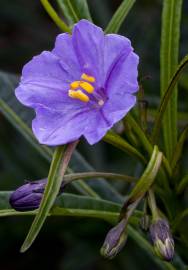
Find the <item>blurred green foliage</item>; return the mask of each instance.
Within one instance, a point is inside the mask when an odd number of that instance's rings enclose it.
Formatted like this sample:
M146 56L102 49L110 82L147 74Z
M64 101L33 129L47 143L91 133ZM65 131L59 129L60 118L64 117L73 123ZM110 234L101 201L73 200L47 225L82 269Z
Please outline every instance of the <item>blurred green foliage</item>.
M99 248L103 242L106 233L111 227L104 221L76 218L49 218L36 242L26 254L20 254L19 249L31 222L31 218L17 218L12 217L1 219L0 227L0 269L28 270L33 269L76 270L86 270L90 269L101 270L129 269L133 270L142 269L158 269L146 254L135 244L133 240L129 239L126 247L120 255L112 261L105 261L99 254ZM55 37L60 31L50 19L43 9L39 1L25 0L0 0L0 70L12 72L20 74L23 65L35 55L44 50L50 50L53 46ZM150 108L155 109L159 101L159 55L160 37L161 1L138 0L120 29L120 33L130 38L136 51L140 57L140 78L143 82L145 93L145 98L149 103ZM7 121L0 113L0 190L11 190L22 184L25 179L37 179L45 177L48 172L48 165L11 125ZM122 172L131 175L138 175L141 168L135 165L135 161L118 150L111 147L102 142L93 148L82 142L79 149L91 164L98 170ZM105 28L108 22L121 2L120 0L88 0L89 6L93 20L97 24ZM184 1L181 32L180 54L181 58L187 53L188 43L187 29L188 17L188 2ZM181 82L179 105L182 112L186 111L188 102L188 81L185 74ZM118 188L127 191L129 187L118 182L114 185ZM188 159L181 165L182 173L187 169ZM184 155L188 156L188 149L186 144ZM185 202L188 206L187 193L185 191ZM182 252L185 254L183 259L186 260L186 252Z

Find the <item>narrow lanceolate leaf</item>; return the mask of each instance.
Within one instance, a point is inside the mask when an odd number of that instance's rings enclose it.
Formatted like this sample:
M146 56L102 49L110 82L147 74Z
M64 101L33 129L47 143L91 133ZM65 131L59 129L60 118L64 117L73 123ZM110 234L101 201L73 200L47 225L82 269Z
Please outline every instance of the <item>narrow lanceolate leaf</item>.
M131 176L119 174L112 173L100 172L84 172L82 173L78 173L68 174L64 176L64 181L63 181L65 185L66 185L76 180L80 179L101 178L111 179L118 180L122 180L127 182L132 183L137 180L136 178Z
M154 146L152 155L151 156L150 160L145 170L140 179L135 186L130 195L130 200L133 201L141 196L143 196L149 189L153 183L161 165L162 159L162 154L159 150L157 146Z
M54 9L51 5L48 0L40 0L41 2L41 3L48 14L57 26L64 32L71 32L70 28L68 27L58 15Z
M185 141L187 139L188 135L188 125L187 125L181 134L179 139L176 145L171 164L172 170L174 170L177 164L181 157L182 152Z
M179 194L185 190L185 189L188 185L188 174L186 174L181 180L177 188L177 193Z
M100 199L92 198L85 196L76 195L64 193L59 196L49 214L49 216L65 216L84 217L97 218L102 219L114 224L116 223L119 217L119 212L121 208L121 204L112 203L112 202ZM36 215L37 211L19 212L9 208L11 207L8 202L9 197L12 192L6 191L0 193L0 203L2 200L2 204L0 204L0 217L17 216L29 216ZM156 256L153 256L153 252L152 247L149 243L139 232L134 229L129 225L128 228L128 232L132 238L136 241L136 243L150 255L152 260L156 261L162 269L169 269L165 267L165 263L157 258ZM134 219L138 220L138 218L142 216L142 213L139 211L135 211ZM135 220L131 218L130 223Z
M124 21L127 15L131 9L136 0L123 0L123 1L113 16L107 27L105 31L107 33L117 33L119 29Z
M188 216L188 208L187 208L177 216L176 217L172 226L173 227L173 231L175 231L180 223L181 223L186 216Z
M162 99L158 110L156 116L152 133L152 140L155 144L156 143L158 138L159 138L159 134L163 118L165 112L167 108L167 106L172 96L174 91L176 90L175 87L181 75L185 68L188 64L188 55L186 55L180 63L178 67L174 73L166 90L165 91Z
M147 162L144 156L134 147L127 142L121 137L115 133L111 131L109 131L103 138L104 141L108 143L113 145L114 146L127 153L141 161L143 163L147 163Z
M152 154L149 162L140 179L134 187L124 204L121 210L120 216L120 220L124 220L125 222L125 228L123 229L128 230L126 229L128 222L128 221L134 211L146 193L150 188L154 181L160 168L162 160L162 153L159 151L157 146L154 146Z
M160 68L161 72L160 76L161 84L161 96L163 96L171 78L178 65L179 42L180 30L180 24L182 4L182 0L163 0L162 25L161 40L160 63ZM177 141L177 87L173 94L166 110L164 118L163 129L165 152L168 159L172 158L172 154Z
M67 193L62 193L64 194L59 195L56 200L52 208L49 213L49 216L54 215L61 216L81 216L83 215L92 217L96 217L106 219L108 219L110 215L114 217L118 217L121 208L121 204L111 202L106 200L84 196ZM37 215L38 210L34 211L20 212L12 209L9 203L9 198L12 193L11 191L0 191L0 217L9 216ZM138 211L137 214L141 214Z
M62 180L73 152L76 146L77 142L73 142L66 147L61 146L57 147L57 148L53 156L53 159L51 164L47 183L41 203L37 214L35 218L28 234L21 248L21 252L25 251L30 247L37 236L48 215L51 208L52 207L59 192Z
M57 0L58 3L61 10L69 25L72 25L82 19L86 19L92 21L89 10L87 2L87 0Z

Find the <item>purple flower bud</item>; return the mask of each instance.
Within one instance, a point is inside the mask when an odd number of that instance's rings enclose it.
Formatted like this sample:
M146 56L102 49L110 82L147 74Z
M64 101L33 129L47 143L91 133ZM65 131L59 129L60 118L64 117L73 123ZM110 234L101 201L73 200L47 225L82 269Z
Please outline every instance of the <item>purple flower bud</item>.
M112 228L108 233L102 246L100 251L102 256L103 256L109 259L112 259L121 251L125 244L127 239L127 232L126 228L127 224L127 220L123 219L122 219L120 223L118 223L118 225Z
M163 219L159 219L153 223L150 227L150 233L151 237L154 247L154 249L157 255L163 259L167 261L171 261L173 259L174 253L174 240L173 240L169 225L167 221Z
M36 209L39 207L43 194L47 180L45 179L44 179L37 181L29 182L23 185L14 191L11 195L9 199L9 202L12 207L13 208L18 211L27 211Z

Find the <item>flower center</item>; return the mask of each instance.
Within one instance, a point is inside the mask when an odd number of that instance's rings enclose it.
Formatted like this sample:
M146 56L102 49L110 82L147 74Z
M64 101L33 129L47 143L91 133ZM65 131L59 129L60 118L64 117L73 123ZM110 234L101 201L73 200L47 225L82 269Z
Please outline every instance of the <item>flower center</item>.
M95 82L95 78L84 73L80 76L82 80L72 82L70 85L70 89L68 92L69 97L76 99L78 99L83 102L87 102L86 103L90 101L90 99L89 95L93 94L92 95L97 101L99 106L102 106L104 103L105 102L101 99L100 99L93 93L95 89L93 85L91 84Z

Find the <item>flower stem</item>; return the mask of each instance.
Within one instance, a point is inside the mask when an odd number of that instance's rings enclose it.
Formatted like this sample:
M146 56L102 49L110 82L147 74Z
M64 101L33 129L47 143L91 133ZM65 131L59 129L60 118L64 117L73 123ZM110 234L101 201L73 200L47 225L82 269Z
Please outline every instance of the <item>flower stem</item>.
M154 192L152 188L150 188L148 192L148 201L152 214L153 221L157 220L159 217L159 215L156 203Z
M54 9L51 5L48 0L40 0L41 2L41 3L48 14L59 28L64 32L72 33L71 32L71 31L67 24L66 25L58 15Z
M114 173L98 172L85 172L81 173L77 173L65 175L63 181L64 185L66 185L76 180L82 179L99 178L113 179L118 180L122 180L127 182L132 183L137 180L137 178L126 175L118 174Z
M73 152L75 149L78 142L79 141L76 141L71 143L66 146L58 146L55 151L54 153L49 172L48 177L47 185L46 185L43 197L39 207L39 210L32 224L28 234L21 248L21 252L24 252L30 247L37 236L41 229L58 194L60 189L62 180L70 160Z

